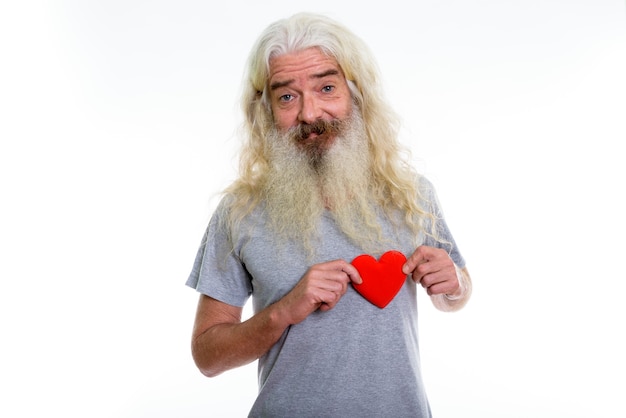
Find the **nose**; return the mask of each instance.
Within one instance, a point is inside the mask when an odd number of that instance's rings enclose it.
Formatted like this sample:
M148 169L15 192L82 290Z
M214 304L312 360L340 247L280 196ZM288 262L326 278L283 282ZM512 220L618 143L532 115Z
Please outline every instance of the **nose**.
M314 95L308 94L304 94L302 98L300 111L298 117L299 121L305 123L310 124L316 121L322 117L323 111L321 105Z

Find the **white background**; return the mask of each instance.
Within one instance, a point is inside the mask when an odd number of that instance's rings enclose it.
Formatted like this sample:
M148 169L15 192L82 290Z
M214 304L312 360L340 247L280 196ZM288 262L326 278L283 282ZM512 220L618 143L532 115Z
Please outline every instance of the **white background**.
M450 0L362 2L318 1L12 1L0 5L0 227L1 415L7 417L243 417L249 409L256 391L256 363L210 379L201 376L191 361L189 345L197 294L184 285L217 194L234 176L238 98L244 61L259 32L270 22L302 10L323 12L345 23L368 42L379 60L389 98L406 122L402 139L412 150L416 166L435 182L451 228L466 258L475 283L474 297L464 311L449 315L434 310L422 294L420 324L424 376L435 417L624 417L624 317L624 144L626 137L626 7L622 0Z

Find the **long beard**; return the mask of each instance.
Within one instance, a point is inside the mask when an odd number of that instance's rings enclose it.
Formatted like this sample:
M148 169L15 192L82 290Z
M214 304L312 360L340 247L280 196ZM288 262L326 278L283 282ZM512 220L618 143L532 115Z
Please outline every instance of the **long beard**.
M313 250L319 219L325 211L329 211L342 231L358 245L365 247L368 242L376 242L381 235L376 218L376 213L370 198L371 176L370 170L371 164L366 133L361 116L355 109L347 120L319 126L297 127L283 133L272 131L268 138L271 166L265 187L266 209L272 226L281 238L303 244L307 250ZM311 129L321 135L307 142L303 140ZM331 144L328 139L333 133L335 137Z

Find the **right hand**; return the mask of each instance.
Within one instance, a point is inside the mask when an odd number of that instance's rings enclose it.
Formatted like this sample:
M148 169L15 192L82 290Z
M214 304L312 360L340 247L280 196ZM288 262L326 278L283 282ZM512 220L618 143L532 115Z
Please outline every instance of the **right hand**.
M318 309L325 311L332 309L346 292L349 283L361 284L362 280L356 268L351 264L343 260L336 260L311 266L293 289L278 302L284 309L285 314L289 316L290 324L296 324L302 321L310 314Z

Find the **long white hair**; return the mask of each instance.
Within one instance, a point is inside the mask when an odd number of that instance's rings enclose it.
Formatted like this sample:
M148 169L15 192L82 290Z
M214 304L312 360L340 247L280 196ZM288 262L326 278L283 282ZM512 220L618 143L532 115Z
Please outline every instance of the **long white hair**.
M271 166L265 142L274 125L272 112L268 97L270 62L273 57L316 47L325 54L335 59L346 77L352 96L353 101L363 120L370 154L371 174L369 195L373 202L380 205L387 213L404 213L404 222L417 234L423 230L427 219L433 221L434 217L425 207L418 187L419 176L408 162L408 151L401 146L398 140L399 119L384 98L378 66L366 44L357 36L340 23L325 16L307 13L300 13L271 24L260 36L252 49L247 62L241 105L245 116L243 127L244 144L241 151L239 178L225 191L230 195L232 204L229 209L229 221L232 227L262 201L264 186ZM427 222L432 226L436 222Z

